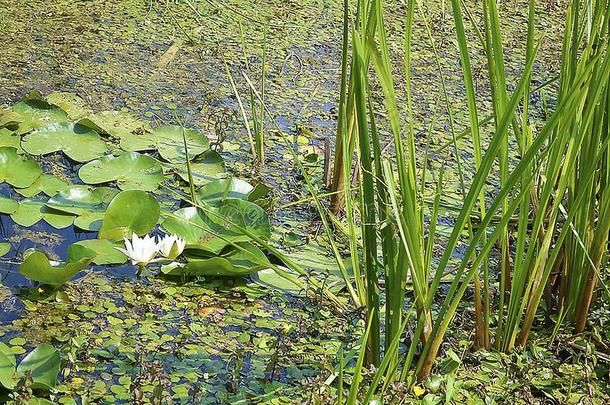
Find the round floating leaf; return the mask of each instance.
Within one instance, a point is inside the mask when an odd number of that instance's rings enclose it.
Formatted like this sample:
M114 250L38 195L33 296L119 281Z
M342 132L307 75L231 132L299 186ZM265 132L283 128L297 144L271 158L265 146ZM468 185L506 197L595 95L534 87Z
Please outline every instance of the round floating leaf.
M127 133L121 136L120 141L120 145L121 149L129 152L138 151L148 151L156 149L156 141L150 133L147 132L139 134L133 133Z
M0 128L0 147L11 147L16 149L18 153L22 153L23 151L21 148L21 141L20 136L5 128Z
M53 388L56 384L60 366L60 353L54 348L47 344L41 344L31 352L22 360L17 368L17 372L23 374L29 371L33 384L32 388L45 389Z
M304 283L298 284L282 276L272 269L269 268L260 270L256 273L251 275L251 278L255 283L270 289L279 291L285 294L289 294L297 296L301 296L305 295ZM288 273L294 275L295 279L298 279L298 274L292 272L287 269L283 269Z
M47 95L45 98L47 102L60 108L65 111L68 116L71 120L77 120L86 115L91 113L89 108L83 99L73 93L63 92L54 92Z
M225 199L230 198L247 199L249 193L254 189L248 182L232 177L231 178L215 180L205 185L198 190L197 196L200 200L215 206L221 205Z
M229 253L225 255L217 257L207 258L187 257L187 263L170 265L162 267L162 272L167 275L174 276L210 276L233 277L239 277L251 274L269 265L268 260L262 251L255 246L249 243L239 243L238 245L243 249L235 248L231 249Z
M68 247L67 259L63 266L52 266L47 256L42 252L34 249L25 259L19 267L19 272L29 279L53 286L57 287L62 285L68 281L92 262L96 255L94 251L83 246L73 244Z
M95 131L83 125L70 123L57 123L39 129L24 137L22 144L22 148L27 152L34 155L43 155L59 151L63 152L72 159L78 162L86 162L104 155L108 150L105 143Z
M15 127L15 132L20 135L28 132L34 129L40 128L51 124L67 122L68 120L67 114L63 110L44 101L39 99L31 99L21 101L15 104L9 109L0 114L0 126Z
M42 219L50 225L57 229L62 229L72 225L74 219L73 215L58 211L48 207L45 205L47 201L43 199L31 198L27 198L20 201L17 209L11 216L12 220L19 225L26 227L30 227L37 223Z
M11 248L11 244L7 242L0 242L0 257L2 257L6 255L10 250Z
M189 160L191 160L200 154L209 149L209 141L206 136L196 130L173 125L159 127L153 130L151 134L151 138L156 140L156 146L158 151L163 158L169 162L176 163L185 163L185 158L186 152L184 146L184 138L186 138L189 156Z
M242 232L241 228L246 230L261 238L268 238L270 234L270 227L268 217L260 207L253 203L237 199L227 199L223 205L217 208L210 207L205 211L192 207L177 210L163 221L162 228L168 233L177 235L184 239L187 248L203 250L217 254L231 242L245 242L251 240L250 236Z
M127 256L120 251L116 249L117 247L124 248L123 244L114 243L106 239L91 239L80 241L75 243L76 245L83 246L97 253L92 262L97 265L122 264L128 260Z
M78 123L87 126L101 133L105 133L116 138L121 138L136 131L147 131L147 123L137 119L126 112L120 111L105 111L98 113L89 115Z
M4 387L10 390L14 389L17 382L16 373L16 359L14 354L10 348L4 343L0 342L0 384Z
M92 213L105 212L107 204L117 195L119 191L113 188L107 187L100 187L93 189L87 186L73 185L65 190L61 191L48 200L46 205L54 210L77 215L82 215Z
M197 186L202 186L212 181L220 179L227 176L223 159L216 151L209 150L196 158L191 164L191 168L194 184ZM178 170L178 174L184 181L189 182L187 163L183 163L177 166Z
M41 168L35 160L28 156L19 156L15 148L7 147L0 147L0 182L6 182L18 188L24 188L28 187L36 181L41 176L42 172Z
M80 229L88 231L99 231L101 227L105 213L104 211L102 212L91 212L82 214L74 219L74 225Z
M155 190L164 179L161 165L152 157L134 152L127 152L116 157L111 155L89 162L79 169L79 176L82 181L88 184L99 184L113 181L117 181L118 187L123 190L138 190L151 191Z
M4 197L0 196L0 213L5 214L12 214L16 211L19 206L19 203L9 198Z
M41 191L48 196L52 196L56 194L69 188L70 185L64 180L52 175L42 174L33 184L26 188L18 189L15 190L16 192L25 197L32 197L38 195Z
M141 236L147 233L155 227L158 221L160 213L160 207L156 199L144 191L134 190L120 192L110 203L106 211L98 237L101 239L120 240L135 233Z

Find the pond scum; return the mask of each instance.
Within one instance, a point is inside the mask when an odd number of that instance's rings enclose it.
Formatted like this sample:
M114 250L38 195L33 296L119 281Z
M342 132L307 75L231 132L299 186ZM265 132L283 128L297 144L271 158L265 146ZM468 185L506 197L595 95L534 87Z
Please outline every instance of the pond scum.
M0 402L17 404L169 403L198 404L349 404L610 403L610 290L608 286L608 239L610 232L610 4L605 0L479 2L354 0L301 2L185 1L92 1L87 10L72 2L0 3L0 28L5 31L4 107L0 111L0 267L2 278L0 317ZM113 64L111 47L129 59L163 47L153 67L136 59L141 78L121 66L116 78L99 67ZM141 82L148 80L147 95L159 95L168 89L166 77L188 101L142 110ZM224 96L206 104L190 79L206 66L206 92L222 84ZM44 48L29 64L15 62L26 54L19 37ZM56 45L74 40L83 47L68 50L83 63L64 64L66 50ZM55 66L40 86L34 71ZM52 24L32 26L44 8ZM65 24L65 34L54 32L58 20ZM33 84L16 80L33 73ZM284 56L273 46L282 43Z

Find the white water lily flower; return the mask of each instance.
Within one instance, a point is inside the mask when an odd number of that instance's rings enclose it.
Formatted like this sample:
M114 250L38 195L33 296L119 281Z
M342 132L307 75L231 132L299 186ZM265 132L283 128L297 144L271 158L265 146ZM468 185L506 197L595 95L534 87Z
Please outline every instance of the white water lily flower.
M159 247L159 251L163 257L172 260L179 256L183 251L185 247L185 241L174 234L175 235L167 235L162 239L160 241L158 245Z
M125 237L125 249L117 248L116 249L122 252L130 258L133 265L145 266L153 260L159 251L159 247L156 242L156 238L147 235L140 239L134 232L131 241Z

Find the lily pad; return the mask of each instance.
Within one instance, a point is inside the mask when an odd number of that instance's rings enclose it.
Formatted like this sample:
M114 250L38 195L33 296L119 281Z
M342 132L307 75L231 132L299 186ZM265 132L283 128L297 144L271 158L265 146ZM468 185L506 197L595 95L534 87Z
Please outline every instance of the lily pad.
M105 211L101 212L91 212L85 213L80 215L74 219L74 226L80 229L88 231L99 231L101 227L105 213Z
M46 205L54 210L66 213L77 215L74 221L74 225L81 229L91 231L99 231L107 206L114 196L118 195L119 190L107 187L100 187L93 189L87 186L72 186L67 189L55 195L47 201Z
M191 169L195 186L203 186L212 181L220 179L227 176L224 163L224 160L216 151L208 150L191 162ZM189 182L187 163L183 163L177 166L177 170L178 174L184 181Z
M97 265L122 264L128 260L127 256L115 248L119 247L124 248L123 244L117 244L105 239L91 239L80 241L75 243L76 245L83 246L97 253L92 262Z
M86 115L92 113L84 100L75 94L67 92L52 92L45 97L47 102L64 110L70 119L75 121Z
M21 140L20 136L9 130L5 128L0 128L0 147L11 147L16 149L18 153L22 153L23 151L20 144Z
M151 138L156 140L156 146L159 153L166 161L173 163L186 163L185 157L184 138L186 138L189 156L189 161L209 149L209 139L204 135L196 130L175 125L168 125L159 127L154 129L151 134Z
M282 276L272 269L268 268L260 270L256 273L250 276L253 281L254 282L269 289L296 296L305 296L304 282L297 284L287 278ZM291 272L288 268L283 268L288 274L292 274L296 278L298 278L298 274Z
M13 128L18 135L24 134L32 130L56 123L63 123L68 121L68 117L65 111L40 99L32 98L33 99L23 100L13 105L11 108L0 113L0 127L7 126Z
M32 388L39 389L52 389L56 384L60 366L60 353L54 348L47 344L41 344L31 352L22 360L17 368L18 373L24 373L29 372L32 379L33 384Z
M0 342L0 384L4 387L10 390L14 389L17 382L16 373L16 359L14 354L8 346L4 343Z
M101 133L105 133L116 138L120 138L130 134L135 131L142 130L147 130L147 123L136 118L126 112L120 111L105 111L95 114L91 114L79 121L80 124L87 126Z
M45 222L57 229L62 229L71 226L75 218L73 215L58 211L46 206L47 199L27 198L20 201L18 207L15 212L11 215L11 219L16 223L25 227L30 227L44 219Z
M66 189L61 191L49 199L45 205L55 210L76 215L81 215L94 212L105 212L107 204L120 192L118 190L108 187L100 187L92 189L88 186L74 185Z
M56 194L69 188L70 185L64 180L52 175L42 174L33 184L26 188L18 189L15 190L16 192L25 197L32 197L37 195L41 192L48 196L52 196Z
M227 199L223 205L217 208L209 207L205 213L202 209L191 207L177 210L163 221L162 227L167 233L179 235L186 243L187 249L199 249L218 255L230 242L245 242L252 239L238 227L246 229L258 237L267 238L271 235L268 217L262 209L253 203L237 199Z
M248 182L232 177L231 178L215 180L205 185L198 190L197 195L200 201L204 201L209 204L216 206L221 205L225 199L230 198L247 199L249 194L254 188Z
M222 256L207 258L187 257L187 264L176 264L162 267L162 272L167 275L174 276L209 276L232 277L240 277L251 274L269 265L268 260L262 251L250 243L240 243L238 244L244 251L238 248L233 248L226 254Z
M2 257L9 253L9 252L11 249L11 244L7 242L0 242L0 257Z
M0 182L6 182L18 188L26 188L33 184L42 174L42 170L36 161L32 157L18 155L15 148L7 147L0 147Z
M134 152L126 152L116 157L111 155L89 162L79 169L79 176L84 183L91 184L98 184L116 181L119 188L123 190L138 190L151 191L155 190L164 179L161 165L152 157Z
M57 123L39 129L25 136L22 142L22 148L27 152L34 155L43 155L59 151L61 151L74 160L78 162L86 162L104 155L108 150L105 143L95 131L90 128L83 125L71 123Z
M120 147L124 150L130 152L134 152L149 151L156 150L156 141L152 134L148 132L138 133L133 133L129 132L121 135L120 142Z
M19 268L20 273L31 280L36 281L56 287L63 285L92 262L96 255L94 251L83 246L73 244L68 248L67 259L63 266L52 266L46 254L37 250L32 250L24 254L25 258Z
M9 214L9 215L15 212L19 206L19 203L16 201L6 197L0 196L0 213L5 214Z
M98 237L101 239L120 240L126 237L130 237L134 233L141 236L147 233L155 227L159 219L160 211L159 204L154 197L143 191L134 190L120 192L110 203L106 211Z

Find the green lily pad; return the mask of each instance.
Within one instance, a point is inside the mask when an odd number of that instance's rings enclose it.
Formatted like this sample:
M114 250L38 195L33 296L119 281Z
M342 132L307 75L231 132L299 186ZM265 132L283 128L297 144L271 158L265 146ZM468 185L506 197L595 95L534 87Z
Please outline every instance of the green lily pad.
M185 242L187 248L203 250L217 254L231 242L242 242L251 241L250 237L241 231L238 227L244 228L259 237L267 239L270 235L270 229L268 217L260 207L253 203L237 199L227 199L223 205L217 208L209 207L205 213L202 209L190 207L177 210L163 221L162 227L167 233L179 235Z
M121 138L136 131L146 131L148 127L147 123L136 118L126 112L120 111L105 111L98 113L89 115L85 118L81 119L80 124L87 126L101 133L105 133L116 138Z
M99 239L121 240L126 237L130 237L134 233L141 236L147 233L155 227L159 219L160 211L159 204L154 197L143 191L137 190L131 190L119 193L109 204L98 235Z
M57 123L36 130L25 136L22 142L22 148L27 152L34 155L43 155L59 151L61 151L74 160L78 162L86 162L104 155L108 150L106 144L95 131L83 125L70 123Z
M80 229L88 231L99 231L101 227L105 213L105 211L100 212L92 212L84 213L75 218L74 225Z
M162 267L162 272L167 275L174 276L209 276L232 277L240 277L251 274L265 268L269 265L268 259L260 249L248 242L237 244L246 251L237 248L233 248L226 254L222 256L207 258L187 257L187 264L175 264Z
M41 192L48 196L52 196L56 194L69 188L71 186L65 181L55 176L51 175L43 174L33 184L26 188L18 189L15 190L16 192L25 197L32 197L37 195Z
M155 190L164 179L161 165L152 157L134 152L126 152L116 157L111 155L89 162L79 169L79 176L84 183L91 184L98 184L116 181L119 188L123 190L138 190L151 191Z
M100 229L107 205L118 194L119 190L107 187L100 187L93 189L87 186L72 186L55 195L47 201L46 205L54 210L70 214L78 215L74 220L74 225L81 229L91 231L97 231Z
M22 360L17 368L17 373L22 373L29 372L32 379L33 384L32 388L37 389L52 389L56 384L60 366L60 354L55 348L47 344L41 344L31 352Z
M231 178L221 179L213 181L205 185L198 190L197 195L198 199L212 205L217 206L221 205L225 199L230 198L247 199L249 194L254 188L248 182L232 177Z
M91 239L80 241L75 243L76 245L83 246L97 253L92 262L97 265L122 264L127 261L128 257L120 251L116 249L117 247L124 248L123 244L114 243L106 239Z
M21 140L20 136L9 130L5 128L0 128L0 147L11 147L16 149L18 153L22 153L23 151L21 148Z
M73 93L65 92L52 92L45 97L47 102L60 108L66 113L71 120L75 121L86 115L91 113L90 109L83 99Z
M36 161L32 157L18 155L15 148L7 147L0 147L0 182L6 182L18 188L26 188L33 184L42 174L42 170Z
M27 198L20 201L17 210L11 215L11 219L16 223L25 227L30 227L44 219L45 222L57 229L62 229L71 226L74 220L74 215L58 211L46 206L47 199Z
M12 214L16 211L20 204L16 201L6 197L0 196L0 213L5 214Z
M16 359L14 354L10 348L4 343L0 342L0 384L4 387L10 390L14 389L17 382L16 373Z
M96 255L94 251L83 246L73 244L68 247L67 259L63 266L52 266L47 256L42 251L34 250L24 253L25 259L21 264L19 268L20 273L31 280L36 281L56 287L63 285L92 262Z
M256 273L251 275L250 278L256 283L269 289L296 296L305 296L305 291L304 287L305 283L296 284L287 278L283 277L272 269L268 268L260 270ZM294 275L294 277L298 278L298 274L292 272L285 268L284 269L288 273Z
M156 150L156 141L152 134L148 132L139 133L130 133L132 132L121 135L120 142L120 147L124 150L130 152L134 152L149 151Z
M175 125L168 125L159 127L154 129L151 134L151 138L156 140L156 146L159 153L166 161L173 163L186 163L185 157L184 138L186 138L189 156L189 161L209 149L209 139L204 135L196 130Z
M227 176L224 163L224 160L216 151L208 150L191 162L191 168L194 184L199 187L215 180L221 179ZM189 180L186 163L181 163L183 164L176 165L178 174L184 181L188 182Z
M68 188L59 192L48 200L46 205L55 210L76 215L83 215L89 213L105 212L108 203L120 192L116 189L108 187L100 187L92 189L88 186L77 185L73 185Z
M6 110L0 114L0 127L5 126L15 128L15 132L19 135L24 134L38 128L57 123L63 123L68 121L68 117L65 111L57 107L50 104L43 100L32 98L33 99L23 100L13 105L10 109Z
M6 255L11 249L11 244L7 242L0 242L0 257L2 257Z

